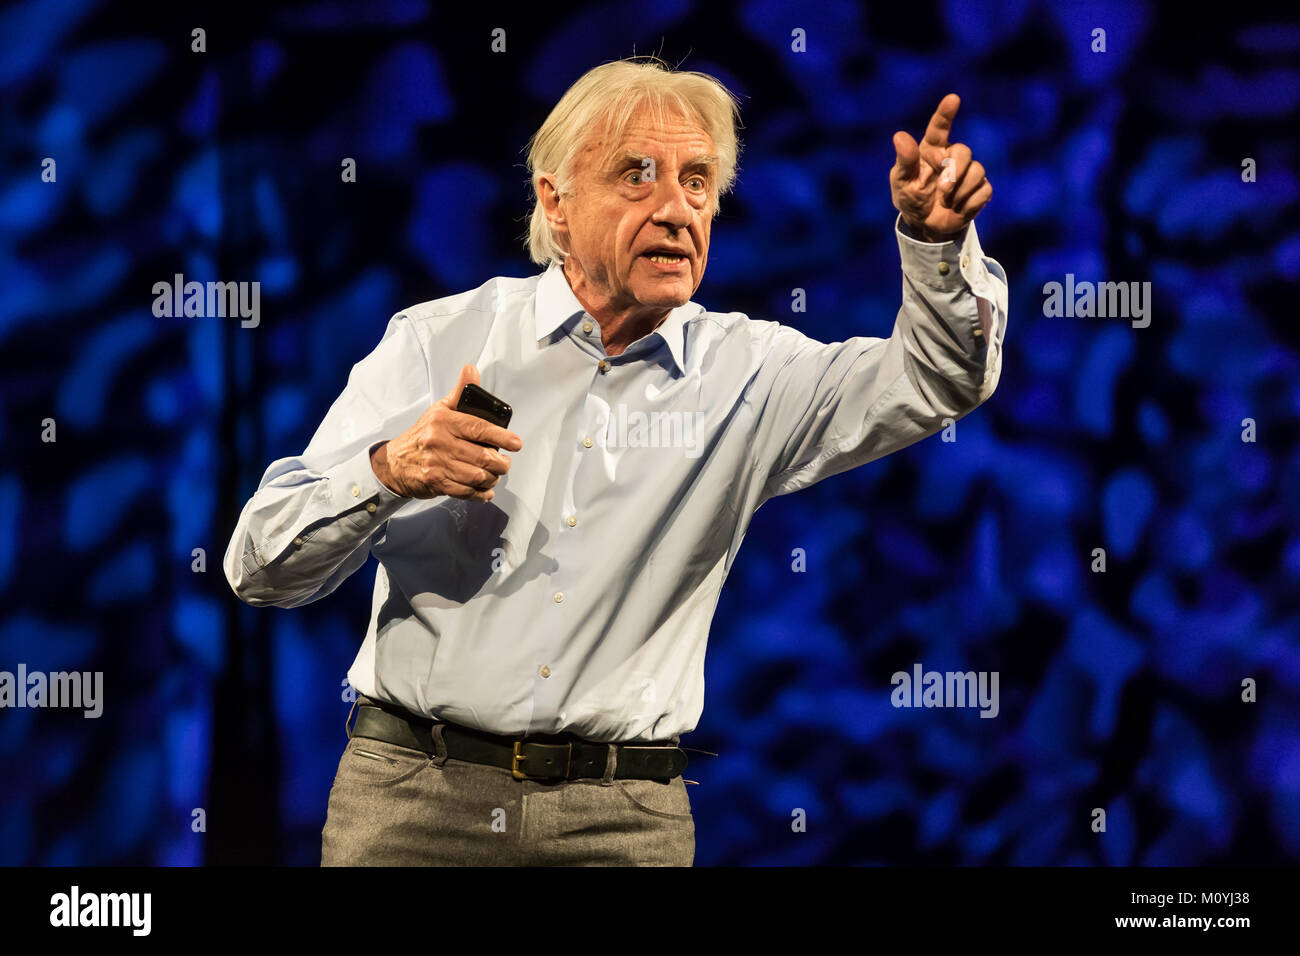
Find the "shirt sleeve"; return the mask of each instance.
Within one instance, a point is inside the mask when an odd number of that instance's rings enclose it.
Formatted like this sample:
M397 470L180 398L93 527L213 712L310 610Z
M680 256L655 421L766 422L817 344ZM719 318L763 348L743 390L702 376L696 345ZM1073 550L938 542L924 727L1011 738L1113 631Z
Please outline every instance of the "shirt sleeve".
M334 402L302 455L273 461L243 509L222 563L229 583L239 598L252 606L295 607L324 597L366 562L372 537L410 499L392 492L374 475L369 453L378 443L395 437L413 424L432 402L427 358L409 318L401 313L391 319L378 346L352 368L344 391Z
M930 244L914 238L899 216L894 224L902 266L902 303L889 339L859 336L829 345L813 340L791 327L770 323L751 399L758 407L753 463L762 481L761 500L805 488L823 479L874 460L931 435L976 408L991 395L999 381L1008 292L1005 270L981 250L974 222L950 241Z

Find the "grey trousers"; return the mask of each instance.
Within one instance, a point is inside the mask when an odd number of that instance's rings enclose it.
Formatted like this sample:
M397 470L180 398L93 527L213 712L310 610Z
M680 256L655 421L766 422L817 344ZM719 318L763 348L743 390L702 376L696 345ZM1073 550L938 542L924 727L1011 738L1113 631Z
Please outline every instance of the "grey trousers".
M567 865L692 866L694 854L694 823L685 783L680 776L666 782L643 779L516 780L508 769L447 758L444 752L434 755L369 738L351 736L346 744L330 794L322 841L322 866L560 866Z

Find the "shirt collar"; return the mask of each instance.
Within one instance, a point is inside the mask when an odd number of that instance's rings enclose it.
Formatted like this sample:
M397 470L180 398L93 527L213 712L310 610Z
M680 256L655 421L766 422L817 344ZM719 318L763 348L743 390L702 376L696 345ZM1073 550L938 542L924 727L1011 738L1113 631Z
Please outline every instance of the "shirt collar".
M538 341L545 338L578 314L586 314L586 310L573 292L558 262L553 261L541 278L537 289L535 305L535 330ZM684 305L673 309L652 334L660 336L666 344L678 369L685 371L684 356L685 325L689 319L705 310L695 302L689 302Z

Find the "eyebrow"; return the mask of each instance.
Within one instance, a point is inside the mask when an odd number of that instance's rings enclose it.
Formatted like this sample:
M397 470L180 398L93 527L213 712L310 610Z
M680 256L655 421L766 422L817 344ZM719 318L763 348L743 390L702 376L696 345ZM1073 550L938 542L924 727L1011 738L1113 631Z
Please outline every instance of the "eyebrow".
M644 168L652 157L633 151L624 151L609 168L613 172L618 172L635 167ZM716 169L719 163L718 155L711 153L701 153L687 160L683 165L683 170L688 170L700 168Z

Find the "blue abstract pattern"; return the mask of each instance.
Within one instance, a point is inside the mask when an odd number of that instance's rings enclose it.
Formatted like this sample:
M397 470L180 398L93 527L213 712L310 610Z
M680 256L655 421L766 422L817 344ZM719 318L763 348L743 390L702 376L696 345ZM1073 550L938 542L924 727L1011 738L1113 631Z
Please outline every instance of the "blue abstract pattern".
M698 302L791 324L823 341L889 333L901 293L887 178L895 129L918 135L945 92L963 97L953 134L985 165L996 194L977 221L983 247L1010 276L1010 318L1001 384L991 400L942 436L765 506L756 516L718 607L706 669L707 698L687 775L696 818L698 864L1192 864L1300 862L1300 341L1290 296L1300 291L1299 22L1186 18L1147 3L956 0L910 3L905 14L844 1L620 4L458 11L415 0L194 8L25 0L0 12L3 151L0 168L0 670L103 672L103 715L19 706L0 709L0 864L314 863L349 706L344 675L365 629L374 560L327 600L291 611L249 609L231 595L219 563L238 512L270 460L300 452L348 375L401 307L534 270L521 247L529 199L520 150L566 87L596 63L641 52L717 76L743 99L744 149L736 193L724 201ZM894 706L892 675L914 669L998 673L999 711ZM183 281L261 283L259 320L156 314L154 285ZM1149 321L1046 314L1046 284L1076 281L1149 283Z

